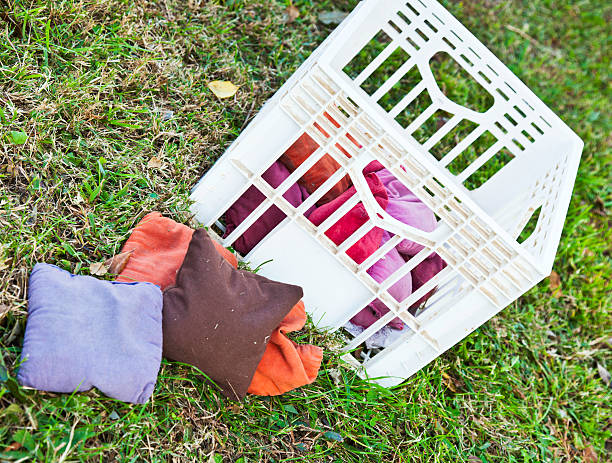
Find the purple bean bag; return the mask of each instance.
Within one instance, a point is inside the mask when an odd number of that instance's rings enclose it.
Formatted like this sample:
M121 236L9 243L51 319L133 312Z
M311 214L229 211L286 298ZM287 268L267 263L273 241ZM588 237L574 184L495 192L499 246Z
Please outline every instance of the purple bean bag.
M153 392L161 361L162 349L162 293L158 287L150 283L121 283L98 280L92 277L74 275L50 264L37 264L30 275L28 297L28 317L18 378L22 385L41 390L64 393L88 390L95 387L108 396L127 402L145 403Z
M250 252L256 245L287 216L276 206L272 206L249 227L233 244L233 248L244 256ZM224 237L226 237L232 232L264 201L265 197L255 186L251 186L225 213L226 231ZM277 188L290 174L289 170L277 160L261 177L273 188ZM287 190L283 196L293 207L298 207L309 195L306 189L296 182ZM307 217L314 207L305 213Z
M402 266L406 263L399 253L396 248L392 248L387 254L366 271L376 281L380 283L385 280ZM351 319L351 323L367 328L385 314L389 312L389 308L381 301L377 299L369 305ZM400 302L406 299L412 292L412 278L410 272L389 288L388 293L395 299ZM390 321L388 325L399 330L403 329L403 322L397 317ZM384 231L380 247L384 245L390 238L389 232Z
M389 198L389 202L386 211L393 217L403 223L424 231L429 232L434 231L438 225L434 213L423 203L405 186L386 169L382 169L376 172L386 189ZM396 247L401 254L408 256L414 256L423 249L423 246L410 240L402 240Z

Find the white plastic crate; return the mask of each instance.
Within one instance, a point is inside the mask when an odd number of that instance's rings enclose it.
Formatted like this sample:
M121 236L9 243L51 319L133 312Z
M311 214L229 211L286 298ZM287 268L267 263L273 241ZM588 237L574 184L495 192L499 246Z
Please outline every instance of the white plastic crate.
M375 298L382 300L392 311L345 345L347 351L353 350L398 315L408 328L398 332L392 344L365 361L347 353L344 358L367 376L388 387L401 382L468 335L550 273L568 207L583 145L581 140L451 14L433 0L364 0L282 87L195 188L192 194L194 215L203 225L214 228L224 213L245 190L254 184L267 198L222 244L229 246L273 204L282 210L288 217L244 258L254 267L265 263L259 273L270 278L303 286L306 307L317 325L338 329ZM378 160L436 213L438 228L431 234L406 225L391 217L374 201L361 172L371 160ZM429 64L448 55L490 95L491 107L481 113L451 101L442 90L448 85L436 81ZM306 131L321 147L281 185L274 190L260 175ZM281 195L327 152L342 167L303 204L296 209ZM387 289L434 251L449 265L401 304L388 294ZM317 228L302 215L347 173L359 192L346 205ZM376 283L365 271L403 238L426 246L383 284ZM371 220L338 247L323 233L357 201L362 201ZM359 266L345 251L375 225L396 236ZM465 137L451 137L451 147L441 155L432 150L464 121L471 121L474 127ZM476 189L469 182L474 175L486 174L489 159L504 166ZM516 240L536 210L539 214L534 232L521 243ZM414 316L407 308L435 287L437 291ZM429 106L405 120L401 118L415 101L431 101ZM466 152L472 153L457 172L449 167ZM493 143L483 151L476 149L485 134ZM432 133L418 135L432 120L437 121ZM402 83L410 75L420 77L407 88ZM439 110L449 113L449 120L436 119ZM378 71L382 78L365 85ZM401 99L385 97L399 90ZM347 134L360 143L361 148L347 138ZM315 123L330 135L326 139ZM324 114L339 122L334 126ZM368 47L376 51L369 58ZM359 69L360 56L366 60Z

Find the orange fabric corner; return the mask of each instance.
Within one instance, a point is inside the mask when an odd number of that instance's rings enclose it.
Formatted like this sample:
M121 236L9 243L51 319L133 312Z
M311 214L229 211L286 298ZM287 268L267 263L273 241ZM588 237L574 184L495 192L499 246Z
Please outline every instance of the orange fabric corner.
M321 348L313 345L298 345L283 334L285 333L300 330L306 322L306 316L304 304L301 300L287 315L276 330L272 334L264 354L259 364L248 390L249 393L262 396L270 396L279 395L299 387L312 383L316 379L321 364L323 352Z
M175 284L177 272L183 261L193 234L194 230L169 218L164 217L158 212L153 212L148 214L139 222L122 248L122 252L133 251L125 267L116 280L120 282L150 282L159 286L163 290ZM213 239L216 250L231 264L237 268L237 257Z

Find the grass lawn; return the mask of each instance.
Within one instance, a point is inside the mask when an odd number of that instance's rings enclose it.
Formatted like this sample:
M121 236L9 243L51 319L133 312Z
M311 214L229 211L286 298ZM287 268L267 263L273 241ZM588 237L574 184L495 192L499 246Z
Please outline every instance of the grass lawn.
M21 389L14 380L25 328L27 276L35 262L51 262L76 273L89 274L89 265L116 254L136 222L147 212L155 209L181 222L189 221L188 196L191 187L222 153L263 104L333 29L317 21L319 12L354 7L356 0L298 0L300 18L288 25L282 21L289 0L1 0L0 13L0 460L41 461L336 461L499 462L568 461L603 462L612 459L612 394L602 369L612 370L611 288L611 211L610 62L612 8L603 1L445 1L447 7L583 138L586 144L555 267L561 286L545 281L401 386L388 391L364 382L338 363L334 340L308 328L295 337L327 348L319 379L312 385L273 399L249 396L243 403L231 403L200 381L190 369L164 361L153 399L145 405L127 405L93 392L70 395L42 393ZM235 98L220 101L205 86L214 79L230 80L241 86ZM162 160L162 167L147 167L152 156ZM23 142L11 130L28 134Z

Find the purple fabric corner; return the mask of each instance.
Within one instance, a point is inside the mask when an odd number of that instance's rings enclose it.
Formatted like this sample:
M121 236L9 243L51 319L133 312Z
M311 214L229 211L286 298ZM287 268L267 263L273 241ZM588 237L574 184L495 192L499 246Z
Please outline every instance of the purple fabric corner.
M377 174L385 186L389 198L389 202L386 210L391 216L405 224L409 225L423 231L430 232L435 230L437 226L437 222L434 213L422 202L405 186L386 169L381 169ZM403 240L396 247L401 254L408 256L414 256L423 249L422 245L409 240Z

